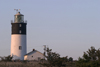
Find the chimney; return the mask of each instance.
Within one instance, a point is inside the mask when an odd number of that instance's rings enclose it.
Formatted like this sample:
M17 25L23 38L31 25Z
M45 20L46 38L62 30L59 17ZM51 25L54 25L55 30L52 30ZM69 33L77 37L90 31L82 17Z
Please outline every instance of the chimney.
M32 50L35 51L35 49Z

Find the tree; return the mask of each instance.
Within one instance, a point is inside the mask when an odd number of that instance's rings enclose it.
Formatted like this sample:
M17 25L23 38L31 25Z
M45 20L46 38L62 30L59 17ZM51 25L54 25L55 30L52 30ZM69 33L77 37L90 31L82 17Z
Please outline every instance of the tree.
M44 55L47 60L46 59L47 62L46 63L42 63L43 66L51 67L55 66L60 67L65 65L62 63L64 63L66 59L65 60L66 57L61 58L59 54L55 52L52 52L52 49L47 48L45 49L46 53L45 55ZM41 64L41 63L40 62L40 64Z
M1 61L11 61L13 57L11 57L10 55L6 57L0 57L1 59Z
M94 47L90 47L92 48L88 49L88 51L84 52L83 56L81 57L83 58L79 57L76 65L78 66L76 67L100 67L100 49L96 50Z
M71 57L69 57L69 61L72 62L73 62L73 58Z

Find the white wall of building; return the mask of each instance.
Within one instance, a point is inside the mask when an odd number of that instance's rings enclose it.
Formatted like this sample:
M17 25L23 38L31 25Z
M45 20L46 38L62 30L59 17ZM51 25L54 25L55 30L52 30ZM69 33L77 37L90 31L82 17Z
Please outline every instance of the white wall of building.
M26 53L26 35L18 34L12 34L11 37L11 56L13 56L13 60L20 59L20 60L24 60L24 56ZM21 46L21 49L19 49L19 46Z
M35 60L44 59L44 55L41 53L37 51L32 53L28 55L26 55L24 56L24 60Z

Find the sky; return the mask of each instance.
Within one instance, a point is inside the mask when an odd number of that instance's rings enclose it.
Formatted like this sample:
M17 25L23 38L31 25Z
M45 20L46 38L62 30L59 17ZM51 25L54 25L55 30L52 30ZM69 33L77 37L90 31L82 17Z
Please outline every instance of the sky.
M73 57L74 60L79 59L77 58L82 57L83 53L84 52L88 50L91 46L93 46L97 49L99 49L100 47L100 0L0 0L0 56L5 56L10 55L11 37L11 20L14 20L14 16L16 13L17 12L13 9L21 9L20 11L24 16L24 20L27 20L27 53L31 51L33 50L31 49L35 49L41 52L43 52L43 45L45 45L49 47L54 52L60 53L61 57L69 56L67 57Z

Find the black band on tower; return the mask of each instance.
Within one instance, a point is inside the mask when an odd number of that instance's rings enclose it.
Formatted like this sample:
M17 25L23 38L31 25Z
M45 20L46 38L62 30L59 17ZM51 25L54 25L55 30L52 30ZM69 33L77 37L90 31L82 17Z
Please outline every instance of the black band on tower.
M12 34L25 34L26 36L26 24L28 23L11 23L12 25Z

